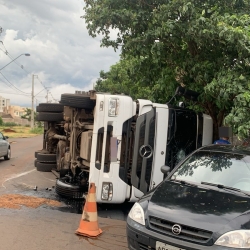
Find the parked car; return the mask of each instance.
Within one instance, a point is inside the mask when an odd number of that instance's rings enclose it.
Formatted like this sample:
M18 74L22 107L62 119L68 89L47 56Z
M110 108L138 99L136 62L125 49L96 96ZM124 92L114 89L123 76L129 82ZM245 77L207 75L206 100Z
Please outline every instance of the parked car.
M11 156L11 148L9 142L7 141L8 137L9 136L4 136L0 131L0 157L4 157L5 160L9 160Z
M169 173L170 168L163 166L162 171L168 176L156 188L145 195L132 207L127 218L127 237L129 249L132 250L142 249L173 250L193 249L198 250L250 249L250 148L238 147L231 145L211 145L200 148L186 158L181 162Z

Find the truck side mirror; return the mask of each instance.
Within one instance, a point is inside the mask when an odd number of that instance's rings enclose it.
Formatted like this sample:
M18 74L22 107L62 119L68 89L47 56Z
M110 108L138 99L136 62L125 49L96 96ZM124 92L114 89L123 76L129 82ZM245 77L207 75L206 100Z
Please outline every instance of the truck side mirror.
M168 175L170 170L170 167L165 165L164 164L161 168L161 172L165 175Z

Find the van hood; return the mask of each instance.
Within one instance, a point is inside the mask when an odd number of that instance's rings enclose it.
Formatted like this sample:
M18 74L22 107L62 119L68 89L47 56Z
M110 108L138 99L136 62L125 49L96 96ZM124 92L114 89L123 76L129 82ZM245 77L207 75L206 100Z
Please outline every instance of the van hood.
M189 226L196 228L207 230L220 235L228 231L239 229L250 229L250 197L235 191L226 190L202 185L200 186L196 186L178 183L170 180L166 180L159 185L153 192L148 204L148 216L152 216L158 218L177 224Z

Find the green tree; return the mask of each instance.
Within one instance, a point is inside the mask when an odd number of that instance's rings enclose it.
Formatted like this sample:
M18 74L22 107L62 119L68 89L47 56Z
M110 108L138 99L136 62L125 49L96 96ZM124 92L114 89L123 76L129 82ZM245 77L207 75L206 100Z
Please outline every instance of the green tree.
M243 93L249 93L250 71L249 57L250 53L250 18L249 14L250 2L246 0L206 0L202 1L192 0L177 0L173 1L159 0L140 0L136 1L126 0L86 0L85 13L84 17L90 35L94 37L98 35L102 35L101 46L111 46L116 50L121 47L122 60L136 60L136 73L138 77L136 83L141 90L145 86L152 90L157 89L152 94L156 102L166 100L171 94L166 92L180 85L201 93L199 101L194 103L188 103L191 108L203 111L211 115L214 125L215 137L218 137L218 127L222 125L225 117L228 124L233 126L235 132L242 136L247 136L249 129L249 119L244 119L244 113L248 112L249 102L248 95ZM116 38L112 33L116 32ZM241 108L245 102L245 108Z
M170 99L178 85L174 78L174 77L170 70L167 68L162 69L162 74L155 73L154 77L144 73L139 69L147 59L142 57L141 58L127 57L126 59L122 58L118 63L110 67L109 72L100 71L100 78L97 80L95 88L98 91L116 93L123 93L129 95L134 99L139 98L144 98L163 103ZM152 63L148 63L148 67L152 67ZM176 83L170 85L169 82Z
M30 108L26 108L25 110L25 114L21 116L21 118L26 119L29 121L31 121L31 109ZM34 110L34 119L36 122L36 118L37 114Z
M25 114L21 116L21 118L26 119L28 119L28 121L31 121L31 109L30 108L26 108L25 110Z

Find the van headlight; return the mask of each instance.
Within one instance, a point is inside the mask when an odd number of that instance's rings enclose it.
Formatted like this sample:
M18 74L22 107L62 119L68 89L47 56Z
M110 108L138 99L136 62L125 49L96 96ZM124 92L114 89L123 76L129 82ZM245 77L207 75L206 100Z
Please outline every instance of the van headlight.
M108 116L113 117L117 116L119 112L119 99L117 98L111 98L109 99L108 112Z
M131 209L128 216L133 220L139 223L140 224L145 225L144 211L143 210L139 203L135 203Z
M223 246L227 247L236 248L249 249L250 247L250 230L235 230L237 231L233 231L223 234L215 243L215 245Z

